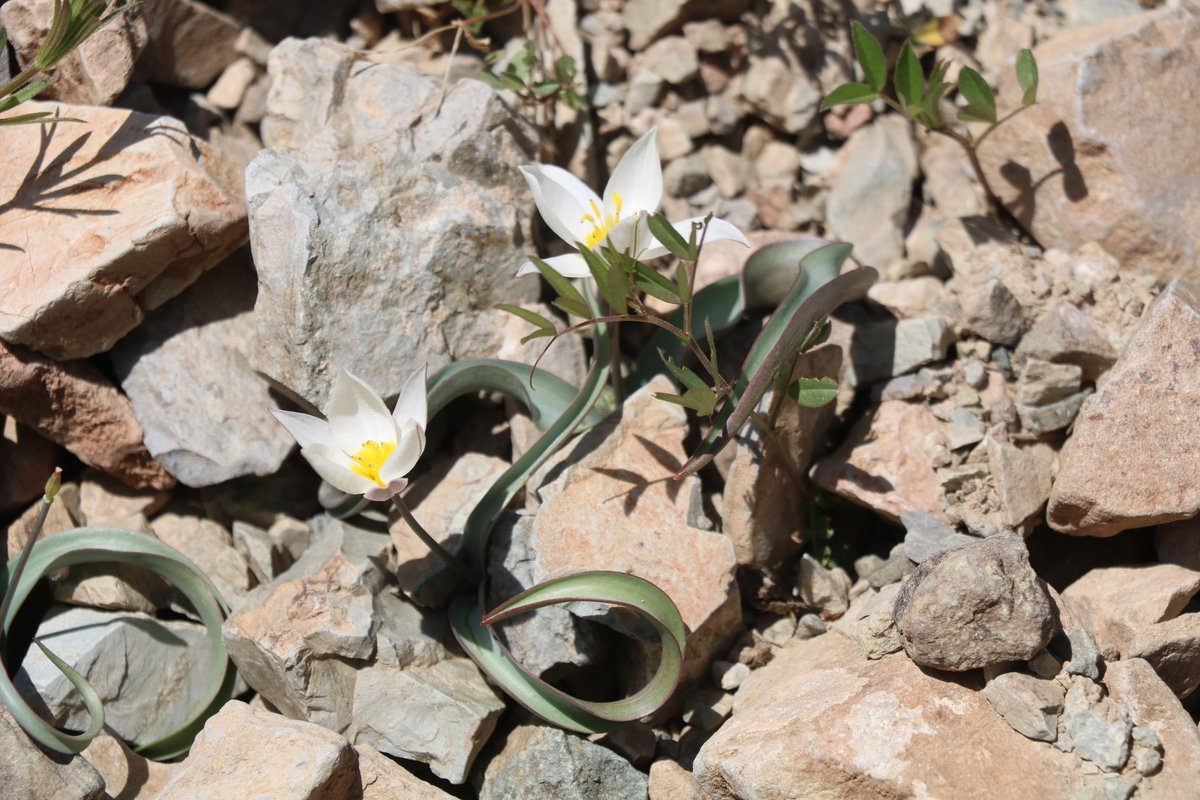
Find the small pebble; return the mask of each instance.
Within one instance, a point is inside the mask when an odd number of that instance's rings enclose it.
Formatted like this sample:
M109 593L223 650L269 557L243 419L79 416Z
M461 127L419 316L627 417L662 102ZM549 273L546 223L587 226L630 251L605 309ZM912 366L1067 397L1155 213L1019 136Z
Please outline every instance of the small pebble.
M717 660L713 662L711 670L713 680L723 691L735 691L751 673L750 667L743 663L737 663Z
M814 613L806 613L800 617L797 626L795 636L802 639L812 638L825 633L828 627L827 624L821 617Z

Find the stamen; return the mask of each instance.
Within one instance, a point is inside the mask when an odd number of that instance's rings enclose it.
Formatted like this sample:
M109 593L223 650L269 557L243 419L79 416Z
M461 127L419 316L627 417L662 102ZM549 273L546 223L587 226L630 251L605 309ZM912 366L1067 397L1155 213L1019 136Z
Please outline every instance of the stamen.
M384 486L379 475L380 469L396 448L396 444L387 442L381 443L373 440L363 441L360 451L350 456L351 468L353 472L372 481L380 487Z

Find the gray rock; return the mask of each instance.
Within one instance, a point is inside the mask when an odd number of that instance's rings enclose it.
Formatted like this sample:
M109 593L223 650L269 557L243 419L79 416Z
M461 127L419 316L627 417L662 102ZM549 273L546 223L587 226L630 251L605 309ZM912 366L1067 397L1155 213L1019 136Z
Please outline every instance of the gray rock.
M822 617L817 614L809 612L801 615L797 622L795 636L798 638L811 638L821 635L827 631L828 625Z
M96 690L105 706L105 722L117 736L133 742L150 743L178 729L198 711L208 684L197 677L206 674L211 651L203 626L192 622L159 620L145 614L70 607L48 617L39 625L37 636L58 656L76 669ZM35 647L27 654L15 682L29 703L44 704L55 724L76 729L86 729L90 719L79 694L65 676Z
M271 51L272 86L262 136L274 148L261 153L245 172L254 259L259 272L259 293L255 308L262 349L260 364L269 375L321 407L333 365L350 370L385 395L395 394L414 367L427 362L433 370L453 359L493 355L503 341L499 316L482 312L498 302L521 303L539 292L538 280L515 281L515 269L528 253L531 196L516 167L532 159L526 148L533 137L493 90L475 80L462 80L448 87L437 115L433 113L442 95L440 82L404 66L356 61L354 50L323 40L288 40Z
M692 195L711 184L712 177L709 171L707 159L700 153L694 153L671 162L665 167L663 172L664 188L667 194L673 197L686 197Z
M1010 346L1017 344L1024 329L1024 320L1020 303L1004 283L998 279L992 278L983 283L970 283L959 286L959 303L961 311L960 325L964 331L974 334L992 343Z
M155 535L162 541L184 554L211 579L226 602L236 606L254 584L252 572L244 557L234 546L230 532L218 523L209 519L168 512L156 517L151 525Z
M1081 310L1068 302L1060 301L1051 306L1022 338L1016 349L1016 357L1021 358L1031 358L1058 363L1074 364L1080 367L1085 380L1093 381L1116 361L1117 353L1109 342Z
M1032 516L1042 510L1050 494L1052 483L1052 464L1030 451L1021 449L1012 444L990 436L986 445L989 468L1000 503L1003 523L1010 528L1016 529Z
M696 49L684 36L669 36L657 40L640 54L638 60L641 65L671 85L680 85L693 80L697 75L699 64Z
M1070 627L1064 631L1069 641L1070 659L1066 666L1067 673L1097 680L1100 676L1100 652L1096 641L1091 632L1084 628Z
M903 649L895 626L894 611L895 601L901 589L900 584L890 584L881 589L865 603L858 613L857 636L867 658L874 660Z
M1048 649L1044 649L1027 662L1028 669L1040 678L1052 678L1058 675L1061 670L1063 665L1061 661L1057 658Z
M738 662L730 662L718 660L713 662L711 669L714 682L724 691L735 691L750 674L751 670L748 665Z
M994 708L1014 730L1028 738L1040 741L1053 742L1057 737L1059 713L1063 710L1064 691L1062 686L1051 680L1044 680L1019 672L1008 672L989 680L984 690L985 695Z
M901 524L905 527L904 552L911 561L920 564L928 558L944 551L979 541L978 538L959 533L951 526L926 512L906 510L900 513Z
M936 315L909 319L869 323L856 328L853 334L850 363L844 378L851 386L865 386L912 371L921 366L945 359L949 348L954 341L954 335L944 318Z
M853 134L839 153L837 170L832 179L827 205L828 224L837 238L855 243L855 258L867 265L886 268L904 255L903 233L905 220L910 208L913 181L917 173L917 155L910 124L899 116L887 115ZM750 84L750 73L745 81Z
M1200 685L1200 613L1187 613L1172 619L1152 624L1138 631L1131 642L1121 653L1122 658L1143 658L1151 665L1159 676L1181 700L1190 697Z
M732 710L734 694L720 689L703 689L687 695L683 701L682 722L708 732L715 731L729 716Z
M1126 780L1112 776L1106 776L1103 783L1104 800L1128 800L1133 796L1137 789L1137 782Z
M507 737L501 749L489 762L485 771L476 778L480 800L508 800L520 797L566 800L636 800L647 797L646 777L627 761L609 750L561 730L540 725L518 725Z
M706 145L701 151L705 159L714 184L723 198L733 198L743 194L747 187L753 183L755 178L753 164L742 155L719 145Z
M1104 696L1102 688L1091 680L1075 677L1067 692L1063 712L1063 722L1074 743L1076 752L1083 758L1094 763L1107 771L1121 771L1130 757L1132 724L1127 712L1110 698Z
M1156 773L1161 769L1163 748L1161 741L1156 731L1151 727L1135 725L1131 733L1135 766L1140 775L1146 776Z
M105 781L97 770L85 759L52 755L37 745L4 707L0 705L0 780L8 800L107 800Z
M197 0L148 0L139 14L147 23L149 39L137 66L157 82L197 90L206 89L238 56L236 46L243 27L236 20Z
M887 585L899 582L916 569L916 564L908 557L904 544L902 543L892 549L887 560L867 577L868 583L872 588L878 589Z
M275 405L267 385L249 366L257 351L254 306L257 284L251 267L241 258L232 258L200 278L192 287L148 316L146 322L116 345L111 355L121 383L144 430L147 450L183 484L195 487L208 486L245 475L265 475L275 472L295 444L290 435L269 415Z
M826 569L810 553L805 553L800 561L796 585L797 594L801 602L810 609L814 609L829 617L839 617L849 608L849 592L852 581L847 573L841 568Z
M750 59L741 84L743 98L754 111L773 126L789 134L801 134L801 141L811 138L806 132L812 128L817 116L822 95L819 83L806 71L793 68L782 56L753 54Z
M1063 399L1043 405L1032 406L1020 404L1015 405L1023 430L1036 434L1047 433L1065 428L1073 422L1081 409L1084 401L1093 393L1091 389L1085 389Z
M1028 660L1050 641L1054 615L1044 588L1029 564L1028 555L1021 537L1001 535L942 553L925 560L905 583L897 599L894 614L905 652L919 665L954 671L963 671L1011 660Z
M659 74L644 66L639 66L634 69L627 82L624 100L624 112L629 117L635 116L645 109L653 107L657 102L662 92L666 82Z
M985 435L986 427L982 419L970 410L963 408L955 408L950 415L950 425L945 432L947 442L951 450L957 450L982 441Z
M1030 406L1046 405L1066 398L1080 391L1083 369L1077 364L1054 363L1035 358L1028 358L1019 376L1014 399L1019 404Z
M856 559L853 565L856 576L860 579L867 579L885 563L885 560L879 556L874 554L867 554Z

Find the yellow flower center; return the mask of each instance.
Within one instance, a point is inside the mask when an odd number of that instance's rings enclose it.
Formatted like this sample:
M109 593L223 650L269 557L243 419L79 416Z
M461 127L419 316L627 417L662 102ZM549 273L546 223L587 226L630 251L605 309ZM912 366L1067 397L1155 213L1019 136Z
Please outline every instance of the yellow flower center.
M614 193L613 198L614 208L612 212L604 215L594 200L590 201L590 208L592 213L583 215L580 222L591 222L592 230L586 238L585 243L589 249L593 248L607 237L608 233L621 220L622 206L622 196L618 193Z
M381 466L396 449L396 443L382 443L369 440L362 443L361 449L354 455L350 456L352 471L372 481L379 486L384 486L379 475Z

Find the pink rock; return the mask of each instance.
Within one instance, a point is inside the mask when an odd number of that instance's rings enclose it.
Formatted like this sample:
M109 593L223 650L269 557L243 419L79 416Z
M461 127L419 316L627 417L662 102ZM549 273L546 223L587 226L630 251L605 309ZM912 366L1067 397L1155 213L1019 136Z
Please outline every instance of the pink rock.
M1180 278L1169 285L1149 311L1100 389L1085 402L1076 420L1073 434L1062 450L1058 475L1050 495L1046 518L1053 529L1075 535L1110 536L1123 530L1189 518L1200 512L1200 482L1196 478L1200 460L1195 444L1200 436L1200 286Z
M10 417L5 417L0 423L2 430L0 437L0 464L5 465L0 472L0 514L12 511L37 498L42 494L46 482L60 458L60 450L52 443Z
M1136 635L1152 624L1175 619L1200 589L1200 573L1168 563L1136 566L1093 569L1063 590L1062 596L1078 621L1092 632L1105 657L1114 658L1127 650Z
M58 363L23 348L12 348L0 342L0 412L8 415L69 450L81 460L138 489L165 489L174 485L174 479L150 455L143 443L143 432L126 397L116 390L97 368L84 361Z
M179 121L118 109L31 103L21 106L22 113L45 110L83 121L43 127L41 137L20 126L0 127L0 152L6 153L6 168L0 175L0 193L10 210L0 216L0 284L8 288L0 299L0 338L62 359L79 358L107 350L118 339L141 322L145 311L163 304L248 239L240 172L219 152L192 138Z
M817 462L811 473L813 481L821 487L876 511L894 522L898 522L900 512L908 510L928 512L939 519L946 519L939 503L940 485L934 465L924 446L926 437L939 432L942 425L927 407L898 400L883 401L871 415L859 421L840 448L833 454Z

